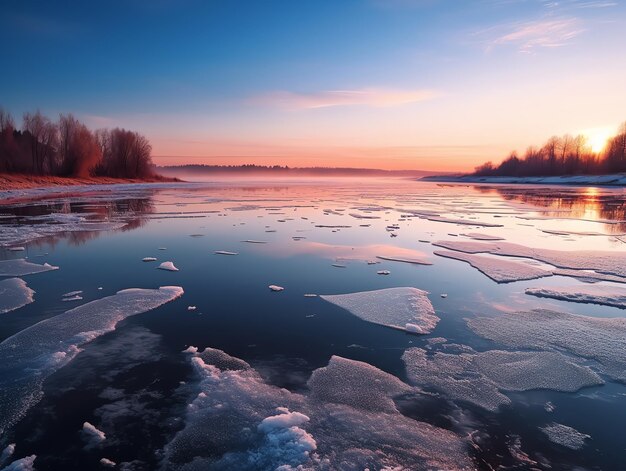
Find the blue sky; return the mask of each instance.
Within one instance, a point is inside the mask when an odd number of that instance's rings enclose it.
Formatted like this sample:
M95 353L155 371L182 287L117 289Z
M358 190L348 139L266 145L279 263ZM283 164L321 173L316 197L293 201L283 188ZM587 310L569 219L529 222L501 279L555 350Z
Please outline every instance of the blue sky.
M498 160L510 150L540 143L552 134L584 132L597 139L626 119L626 7L618 0L484 0L464 1L440 0L244 1L160 0L3 2L0 31L6 67L0 78L0 105L19 118L24 111L39 109L51 116L70 111L93 127L125 126L146 134L152 141L157 162L274 163L297 165L329 165L336 161L358 167L468 169L488 158Z

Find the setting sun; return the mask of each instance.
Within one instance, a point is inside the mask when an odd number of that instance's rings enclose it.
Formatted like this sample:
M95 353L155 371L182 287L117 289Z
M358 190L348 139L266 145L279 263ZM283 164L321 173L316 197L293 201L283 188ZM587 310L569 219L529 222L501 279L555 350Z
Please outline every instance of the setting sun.
M614 131L610 128L596 128L585 131L584 134L587 137L588 143L594 153L599 153L603 151L606 146L607 142L614 133Z

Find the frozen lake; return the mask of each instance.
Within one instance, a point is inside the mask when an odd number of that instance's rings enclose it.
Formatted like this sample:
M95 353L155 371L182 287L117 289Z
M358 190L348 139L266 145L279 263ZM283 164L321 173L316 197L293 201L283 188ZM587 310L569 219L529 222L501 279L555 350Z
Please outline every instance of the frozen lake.
M626 456L623 432L626 406L626 191L606 188L459 185L363 178L130 185L3 193L0 220L0 446L0 469L12 463L19 469L62 470L71 469L179 470L548 469L622 469Z

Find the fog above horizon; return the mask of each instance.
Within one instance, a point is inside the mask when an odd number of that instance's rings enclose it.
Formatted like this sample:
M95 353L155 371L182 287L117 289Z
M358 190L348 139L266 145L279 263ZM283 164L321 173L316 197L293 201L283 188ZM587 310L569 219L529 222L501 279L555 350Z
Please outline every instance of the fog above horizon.
M343 2L206 2L191 0L64 2L27 0L4 5L0 25L0 39L7 45L0 82L3 106L19 120L24 112L38 109L50 116L71 112L92 128L121 126L145 133L153 147L154 162L159 165L203 164L232 166L241 164L467 171L487 160L500 161L512 150L524 151L528 145L540 145L552 135L583 133L596 153L626 118L626 50L626 6L619 0L476 0L450 3L443 0L350 0Z

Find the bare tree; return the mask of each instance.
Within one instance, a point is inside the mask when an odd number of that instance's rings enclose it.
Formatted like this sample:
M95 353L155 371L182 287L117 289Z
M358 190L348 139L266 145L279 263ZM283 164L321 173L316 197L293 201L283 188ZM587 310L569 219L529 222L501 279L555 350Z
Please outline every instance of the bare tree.
M32 161L32 168L34 173L43 173L46 169L50 174L55 170L53 160L56 147L58 134L56 125L38 111L35 113L25 113L23 118L24 124L23 123L24 132L27 133L30 140L30 144Z

